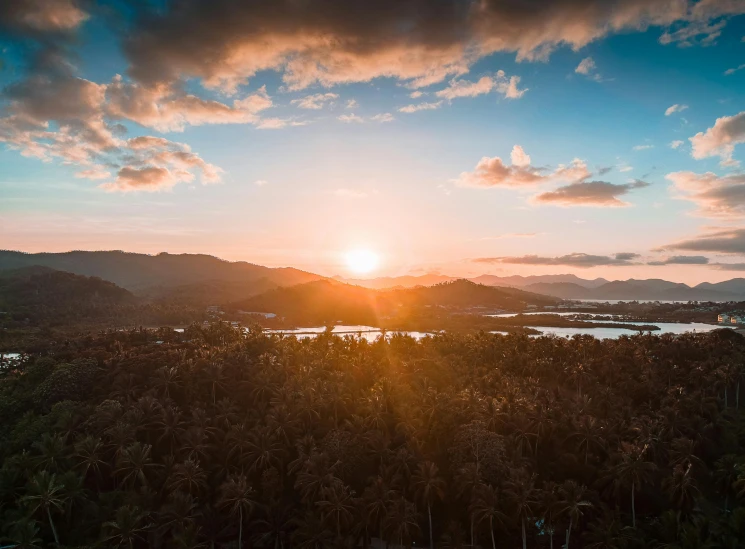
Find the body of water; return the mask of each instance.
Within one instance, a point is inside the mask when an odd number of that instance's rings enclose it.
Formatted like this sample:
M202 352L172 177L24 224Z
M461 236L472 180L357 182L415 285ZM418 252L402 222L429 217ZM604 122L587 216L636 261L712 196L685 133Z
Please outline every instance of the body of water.
M358 336L370 342L375 341L383 332L378 328L369 326L353 325L337 325L332 328L332 333L341 336L347 335ZM293 335L299 339L310 338L316 337L325 331L327 327L315 327L290 329L266 330L267 333ZM406 335L418 340L432 334L423 332L411 331L387 331L388 338L393 334L401 334Z
M574 335L581 334L591 335L599 339L615 339L623 335L634 335L639 332L633 329L613 328L605 328L599 327L595 328L567 327L549 327L529 326L532 328L541 331L543 335L554 335L562 337L570 337ZM647 324L653 324L661 329L650 332L654 335L660 335L668 333L673 334L681 334L689 332L702 333L711 331L719 328L722 326L699 323L665 323L656 322Z

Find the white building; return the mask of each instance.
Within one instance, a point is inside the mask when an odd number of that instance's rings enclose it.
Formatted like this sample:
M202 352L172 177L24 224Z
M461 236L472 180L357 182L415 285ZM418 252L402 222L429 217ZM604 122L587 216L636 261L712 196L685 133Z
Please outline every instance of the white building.
M718 322L721 323L729 323L730 321L730 316L726 314L719 314L718 317Z

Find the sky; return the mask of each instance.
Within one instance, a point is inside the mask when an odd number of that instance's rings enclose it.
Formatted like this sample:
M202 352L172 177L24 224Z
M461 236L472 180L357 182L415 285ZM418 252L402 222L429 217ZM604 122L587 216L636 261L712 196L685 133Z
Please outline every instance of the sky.
M369 276L439 273L455 276L573 273L584 278L661 278L693 284L745 275L745 0L558 0L554 1L474 0L285 0L238 2L224 0L140 1L8 0L0 3L0 248L31 252L115 249L147 253L203 253L270 266L292 266L325 275L352 275L344 258L368 250L380 258Z

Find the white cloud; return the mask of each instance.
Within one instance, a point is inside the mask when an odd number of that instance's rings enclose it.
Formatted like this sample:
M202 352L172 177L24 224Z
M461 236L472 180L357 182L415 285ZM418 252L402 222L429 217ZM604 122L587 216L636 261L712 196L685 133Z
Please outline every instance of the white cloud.
M639 151L646 150L654 148L654 145L648 144L644 144L646 145L637 145L631 148L635 151Z
M411 92L409 95L409 97L413 99L417 99L425 95L425 93L421 91L417 90L418 91Z
M400 112L408 114L424 110L432 110L439 109L442 105L444 101L439 101L435 102L427 102L416 104L412 104L398 109Z
M619 172L628 172L633 170L633 167L628 165L625 165L619 168Z
M596 65L592 57L588 57L583 59L575 69L575 73L586 75L588 75L595 71Z
M696 159L702 159L713 156L720 156L722 166L735 166L740 163L732 158L736 145L745 143L745 110L733 116L721 117L716 120L714 126L689 138L692 144L692 156Z
M677 112L679 113L684 111L688 109L688 105L674 104L666 109L665 114L665 116L670 116L675 113Z
M670 147L673 149L677 149L684 144L684 141L680 140L675 140L670 143Z
M353 189L345 188L339 188L334 191L333 194L338 197L342 198L357 199L367 198L369 196L367 192L362 191Z
M341 115L337 117L338 120L347 123L363 123L364 119L360 117L353 113L351 113L347 115Z
M291 100L291 104L303 109L318 110L322 109L326 104L330 103L339 98L339 95L334 93L319 93L317 94L309 95L303 98Z
M390 113L381 113L371 117L372 122L373 121L380 122L380 123L391 122L395 120L395 117Z
M358 108L359 104L358 103L355 99L350 99L346 101L346 106L345 108L349 109L353 109Z
M259 186L264 186L268 184L268 181L264 180L256 180L255 182L254 180L254 185Z
M585 180L591 175L585 163L577 158L568 165L559 165L553 172L547 173L544 168L531 166L530 157L521 146L515 145L511 152L511 165L507 165L498 157L483 157L472 172L462 172L455 182L458 186L476 188L503 187L520 187L533 186L551 182L577 182Z
M739 67L727 69L724 73L724 75L731 75L741 70L745 69L745 64L742 64L738 66Z

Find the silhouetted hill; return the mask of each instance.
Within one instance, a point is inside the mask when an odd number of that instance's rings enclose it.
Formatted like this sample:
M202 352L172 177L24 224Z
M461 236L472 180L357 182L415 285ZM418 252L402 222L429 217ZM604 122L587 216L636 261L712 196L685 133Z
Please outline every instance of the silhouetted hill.
M592 290L575 283L565 282L541 282L525 286L524 288L529 291L552 296L559 297L563 299L592 299Z
M48 318L58 319L62 317L79 318L107 314L115 307L135 303L135 297L128 291L110 282L94 277L88 277L50 269L46 267L34 266L0 272L0 310L16 318L26 316L33 320Z
M160 253L156 256L118 251L75 251L63 253L48 253L30 254L13 251L0 251L0 269L14 269L36 265L87 276L96 276L138 293L153 295L166 295L180 286L208 283L212 284L227 283L244 284L243 293L252 293L251 286L255 284L260 292L268 287L300 284L323 278L317 275L291 268L270 268L243 262L228 262L209 255ZM239 299L242 295L233 295L232 299ZM222 287L228 288L229 284Z
M438 307L451 309L466 310L476 307L496 309L523 310L527 305L547 305L556 303L557 299L511 288L498 288L481 285L465 280L458 280L427 287L387 290L375 290L328 280L321 280L296 286L278 288L234 304L230 308L262 312L272 312L292 321L322 323L342 321L348 323L371 324L382 318L394 315L399 317L419 313L425 308Z

